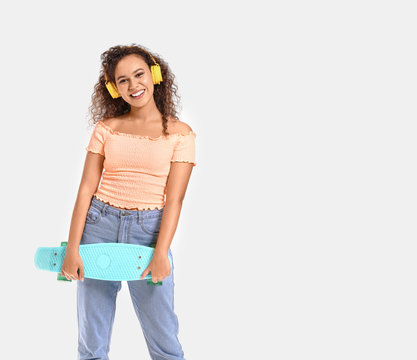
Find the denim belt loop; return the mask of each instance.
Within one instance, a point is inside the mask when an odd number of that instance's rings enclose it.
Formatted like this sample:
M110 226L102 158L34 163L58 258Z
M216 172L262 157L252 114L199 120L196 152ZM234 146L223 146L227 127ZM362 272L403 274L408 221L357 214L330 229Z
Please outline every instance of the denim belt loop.
M140 224L141 222L141 211L139 210L137 210L137 215L138 213L137 219L138 217L137 223Z
M105 216L106 214L106 208L109 206L106 204L105 203L101 211L102 216Z

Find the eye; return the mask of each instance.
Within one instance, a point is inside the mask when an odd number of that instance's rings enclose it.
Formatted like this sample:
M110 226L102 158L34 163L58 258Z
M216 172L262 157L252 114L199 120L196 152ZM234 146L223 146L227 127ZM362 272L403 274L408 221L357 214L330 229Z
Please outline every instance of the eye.
M138 76L138 75L141 76L145 73L139 73L135 75ZM124 79L118 82L121 83L127 80Z

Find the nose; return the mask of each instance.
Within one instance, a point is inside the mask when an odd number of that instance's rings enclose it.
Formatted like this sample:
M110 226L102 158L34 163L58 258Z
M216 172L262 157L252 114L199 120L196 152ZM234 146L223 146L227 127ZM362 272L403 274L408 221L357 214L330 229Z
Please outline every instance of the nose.
M133 81L129 81L129 90L133 90L135 87L135 85Z
M131 80L129 80L129 90L133 90L133 89L137 88L138 84L139 86L139 81Z

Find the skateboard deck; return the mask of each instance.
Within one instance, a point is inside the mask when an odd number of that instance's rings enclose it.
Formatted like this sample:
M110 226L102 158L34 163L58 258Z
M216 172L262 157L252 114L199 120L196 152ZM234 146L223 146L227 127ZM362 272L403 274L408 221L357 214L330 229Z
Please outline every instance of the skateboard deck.
M84 277L94 279L114 281L124 281L139 280L143 272L149 264L153 256L154 248L140 245L120 243L97 243L91 244L79 245L79 253L83 261L84 267ZM58 273L58 280L68 280L60 275L62 265L65 257L66 249L66 242L62 242L60 247L39 247L36 252L35 257L35 266L39 269ZM148 280L148 283L152 282L152 276L151 272L142 280ZM172 270L172 260L170 255L168 255L169 260ZM155 284L162 284L160 282Z

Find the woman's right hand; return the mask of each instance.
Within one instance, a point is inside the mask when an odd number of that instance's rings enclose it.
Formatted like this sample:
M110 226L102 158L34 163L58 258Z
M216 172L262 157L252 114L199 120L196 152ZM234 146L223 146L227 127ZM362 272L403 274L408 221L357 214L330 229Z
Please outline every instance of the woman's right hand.
M68 279L79 280L84 281L84 265L81 257L78 250L74 251L67 249L63 264L61 268L61 276L65 276Z

